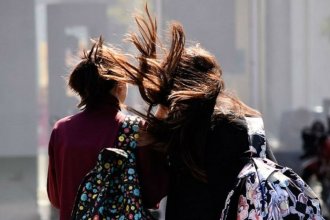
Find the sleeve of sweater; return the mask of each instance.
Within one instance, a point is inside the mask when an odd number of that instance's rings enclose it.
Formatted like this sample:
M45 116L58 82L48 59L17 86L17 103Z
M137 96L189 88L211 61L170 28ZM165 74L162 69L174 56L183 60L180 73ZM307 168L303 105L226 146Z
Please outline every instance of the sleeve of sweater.
M55 170L55 166L54 153L56 130L53 130L51 134L51 135L48 148L49 162L48 168L47 185L47 189L48 197L52 205L57 208L60 208L59 199L59 192L57 179Z

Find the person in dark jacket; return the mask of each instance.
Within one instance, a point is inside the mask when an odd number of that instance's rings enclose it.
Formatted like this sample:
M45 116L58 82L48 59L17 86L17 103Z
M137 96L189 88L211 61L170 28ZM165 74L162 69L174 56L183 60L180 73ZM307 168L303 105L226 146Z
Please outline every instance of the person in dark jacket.
M184 30L181 24L174 22L170 27L171 45L167 48L158 42L156 21L152 18L146 8L147 17L137 16L136 20L140 35L133 33L128 38L136 47L140 53L137 57L138 66L133 65L134 61L114 60L114 65L110 68L112 75L103 75L107 78L112 78L116 74L116 79L137 85L143 99L149 106L149 110L145 114L134 110L146 120L146 126L142 129L139 146L150 146L164 153L167 157L170 176L166 209L166 220L208 220L219 219L228 193L233 188L238 174L244 164L241 158L249 148L247 126L244 117L260 117L260 113L246 105L236 97L227 92L222 75L222 71L214 56L198 45L186 47ZM267 146L264 153L269 158L274 160L272 153ZM158 109L155 116L152 109L158 105ZM159 55L157 48L164 53Z

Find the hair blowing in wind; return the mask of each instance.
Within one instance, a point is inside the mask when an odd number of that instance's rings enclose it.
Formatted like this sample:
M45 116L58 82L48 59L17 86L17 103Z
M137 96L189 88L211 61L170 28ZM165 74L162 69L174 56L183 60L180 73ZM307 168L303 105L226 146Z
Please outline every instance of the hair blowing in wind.
M204 171L204 156L207 134L211 126L212 118L227 114L231 114L235 117L258 114L255 110L250 108L234 97L226 93L222 76L222 71L214 56L198 45L186 47L185 33L181 24L177 22L171 22L169 29L169 44L166 48L159 40L157 33L157 22L151 16L146 6L146 16L138 15L134 17L139 33L130 33L127 38L137 49L139 53L132 62L117 58L111 51L102 53L106 56L101 59L110 60L113 64L103 76L137 85L142 98L150 106L145 114L132 109L131 110L143 117L147 123L141 132L140 145L150 146L162 151L169 155L175 155L187 166L193 176L202 181L207 181L207 177ZM152 108L158 105L168 108L167 116L160 118L151 113ZM131 63L139 63L135 66Z

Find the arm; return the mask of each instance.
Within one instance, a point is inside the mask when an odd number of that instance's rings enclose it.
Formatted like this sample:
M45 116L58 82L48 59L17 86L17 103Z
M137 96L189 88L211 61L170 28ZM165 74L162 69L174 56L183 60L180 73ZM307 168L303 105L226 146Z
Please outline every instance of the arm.
M58 187L56 174L55 169L54 153L55 139L55 130L53 130L50 138L48 151L49 157L48 173L47 180L47 189L48 197L50 201L53 206L59 209L60 208L59 199Z
M144 202L147 208L158 208L159 203L162 198L166 196L167 192L168 182L168 171L166 165L166 161L163 154L154 150L150 149L150 147L138 147L137 156L137 161L139 176Z

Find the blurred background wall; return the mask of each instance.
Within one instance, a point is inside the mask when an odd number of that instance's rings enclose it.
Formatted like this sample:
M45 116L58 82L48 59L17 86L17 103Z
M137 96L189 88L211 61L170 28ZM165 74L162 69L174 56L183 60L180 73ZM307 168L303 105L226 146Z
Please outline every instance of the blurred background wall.
M35 8L33 0L25 1L1 1L0 4L0 55L1 59L0 64L1 68L0 81L0 100L1 104L0 117L0 138L1 142L0 151L0 156L6 156L21 155L28 156L36 155L37 137L37 95L36 91L37 85L36 76L37 72L36 65L37 61L36 52L36 32L35 15L34 10Z
M178 20L184 25L187 38L191 44L198 42L217 57L223 69L227 87L248 104L260 110L264 117L266 131L270 145L282 161L299 169L297 157L301 154L301 129L318 119L326 123L326 118L329 113L330 87L330 1L326 0L247 0L210 0L206 1L190 0L149 0L150 6L159 20L160 32L163 37L169 21ZM27 181L27 188L21 189L35 201L38 197L42 204L48 204L44 189L47 160L47 147L50 130L56 120L66 115L76 113L77 98L67 89L65 79L79 52L90 44L90 39L103 35L106 40L127 50L132 50L121 42L126 31L134 31L131 14L136 9L142 9L145 1L115 0L0 0L0 64L1 68L0 81L0 163L9 169L1 169L0 183L8 188L19 187L15 183ZM0 213L7 211L9 201L16 202L11 193L0 190ZM139 107L141 103L136 91L131 87L127 104ZM21 168L13 168L18 161L23 161ZM32 167L28 173L24 170L27 166Z

